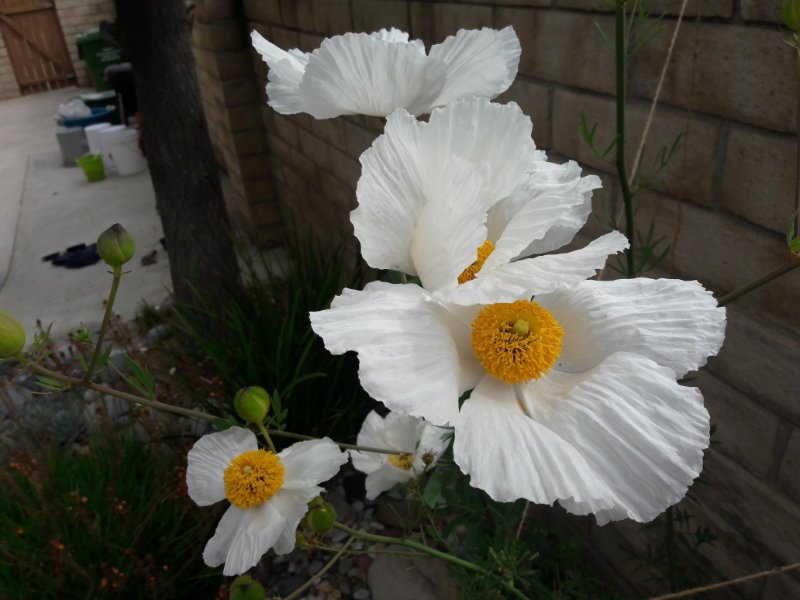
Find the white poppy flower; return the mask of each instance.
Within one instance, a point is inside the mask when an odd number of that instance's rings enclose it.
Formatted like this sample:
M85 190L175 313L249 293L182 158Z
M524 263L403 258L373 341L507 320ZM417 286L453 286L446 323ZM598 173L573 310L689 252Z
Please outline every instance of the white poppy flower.
M677 384L676 378L703 365L707 357L717 353L724 338L725 312L698 282L640 279L584 282L515 301L466 306L440 302L419 286L372 282L362 291L345 290L327 310L311 314L312 326L334 355L353 350L359 353L361 382L366 391L391 409L455 427L454 460L475 485L500 502L523 498L548 505L558 500L570 513L595 514L599 523L625 518L646 522L683 497L702 466L703 451L709 444L709 418L699 390ZM459 408L459 396L472 389L470 397Z
M249 430L239 427L232 427L221 432L206 435L198 440L188 454L186 477L189 496L202 507L227 499L231 505L221 519L214 535L208 542L203 553L205 564L214 567L224 563L223 575L230 576L240 574L253 567L271 547L278 554L286 554L294 550L296 529L307 510L307 503L323 490L318 484L333 477L347 460L347 454L328 438L296 443L277 454L258 448L256 436Z
M392 412L384 418L374 411L370 411L363 423L357 438L358 446L390 448L398 450L403 454L385 454L370 452L350 451L354 468L366 474L366 497L371 500L375 498L381 493L392 488L396 484L406 482L420 475L427 469L433 467L448 445L446 429L434 426L420 418Z
M370 33L348 33L324 39L319 48L308 54L296 49L285 51L268 41L255 30L251 35L253 45L269 67L267 91L270 106L282 114L308 113L319 120L349 114L387 116L398 108L403 108L416 115L430 112L432 108L448 104L463 96L472 95L494 98L510 86L517 73L521 48L513 28L509 26L499 31L486 28L478 30L460 30L440 44L434 45L426 56L424 44L418 40L409 41L407 33L394 29Z
M362 174L357 187L358 206L350 215L365 261L374 268L396 270L419 277L425 290L446 293L446 301L471 305L504 295L508 300L552 290L556 285L585 280L604 264L608 254L623 250L628 242L616 231L573 253L516 260L526 256L548 252L568 243L586 220L591 208L592 190L601 185L597 176L583 176L575 161L560 165L547 162L545 153L537 150L531 137L532 123L516 104L500 105L473 96L433 111L428 122L420 122L404 110L395 111L388 119L385 131L361 157Z

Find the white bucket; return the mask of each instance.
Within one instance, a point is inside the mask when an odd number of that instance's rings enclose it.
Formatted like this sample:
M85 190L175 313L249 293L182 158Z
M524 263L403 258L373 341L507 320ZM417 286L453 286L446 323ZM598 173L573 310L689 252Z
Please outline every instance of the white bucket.
M96 154L102 154L102 142L100 132L105 129L111 127L111 123L106 122L99 123L90 125L84 128L89 147L89 153Z
M147 167L147 163L139 148L139 134L137 130L133 129L126 129L104 134L103 141L104 147L111 156L119 175L133 175L144 171Z
M101 145L101 152L106 172L116 169L116 166L110 153L107 138L115 133L120 132L126 129L124 125L111 125L102 129L98 133Z

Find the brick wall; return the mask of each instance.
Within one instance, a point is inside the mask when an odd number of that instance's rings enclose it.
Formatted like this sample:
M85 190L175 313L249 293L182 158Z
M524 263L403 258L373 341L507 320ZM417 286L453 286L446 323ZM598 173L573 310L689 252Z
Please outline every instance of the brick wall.
M19 89L16 80L5 43L1 34L0 37L0 100L8 99L16 97L20 95Z
M56 0L55 4L65 41L68 48L77 79L77 85L81 86L92 87L88 69L84 61L79 59L76 41L76 37L87 30L96 29L101 21L113 21L115 17L115 12L113 0Z
M382 121L358 116L318 121L305 115L281 116L265 106L266 67L255 52L249 52L250 68L239 65L246 31L253 28L281 47L314 50L324 36L396 26L431 45L462 28L514 25L523 46L519 75L512 88L497 101L515 100L533 120L535 141L555 159L573 158L602 175L605 189L597 195L596 207L618 195L612 167L594 158L578 138L579 115L600 123L600 139L610 140L613 134L613 59L596 26L610 32L614 23L603 0L496 0L492 2L411 2L400 0L243 0L215 4L233 7L196 24L195 40L204 98L220 159L233 177L257 176L259 197L274 208L274 201L322 234L352 240L348 213L355 205L354 188L361 169L357 159L382 129ZM788 259L783 236L794 202L796 76L792 51L783 41L777 25L779 0L690 0L650 137L651 152L682 134L683 145L640 201L640 224L653 218L658 232L673 244L661 268L665 274L702 281L720 297ZM701 480L681 506L720 538L708 553L714 565L706 580L736 576L798 560L796 531L800 531L800 417L796 369L800 361L800 273L795 272L730 305L726 346L697 379L717 429ZM626 586L633 566L620 546L641 555L659 534L628 522L605 527L549 509L538 514L587 539L593 559ZM661 33L634 57L628 76L630 104L627 126L632 149L639 138L681 1L658 0L654 9L666 12ZM741 586L721 597L763 598L800 597L800 577L785 576ZM230 115L240 105L245 127L237 145ZM593 219L581 237L585 241L602 230ZM253 124L252 105L260 105L263 129ZM638 592L653 589L639 578ZM255 91L243 81L255 75ZM229 104L226 93L238 98Z

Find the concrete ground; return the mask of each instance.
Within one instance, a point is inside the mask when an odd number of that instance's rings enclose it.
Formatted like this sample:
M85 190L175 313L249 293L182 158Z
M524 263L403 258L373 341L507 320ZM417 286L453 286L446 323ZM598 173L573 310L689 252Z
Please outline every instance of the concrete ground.
M59 103L81 91L74 87L0 102L0 176L4 184L0 187L0 306L21 320L31 338L37 318L45 325L52 323L54 336L59 337L83 324L89 326L99 324L111 279L103 262L79 269L65 269L40 260L44 256L80 243L93 244L100 232L118 221L132 233L137 245L136 257L129 263L130 273L123 278L114 310L127 319L132 318L142 301L157 304L167 296L170 280L167 258L159 240L163 235L148 171L127 177L110 174L103 182L87 183L81 168L64 168L56 139L54 118ZM142 266L139 259L153 250L157 251L155 265Z

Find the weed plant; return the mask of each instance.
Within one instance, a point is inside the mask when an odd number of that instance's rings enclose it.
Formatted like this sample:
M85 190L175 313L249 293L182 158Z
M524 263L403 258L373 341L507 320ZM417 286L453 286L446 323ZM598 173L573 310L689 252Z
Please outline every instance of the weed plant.
M82 452L69 452L57 447L45 448L34 455L18 452L13 455L7 469L0 471L0 514L4 515L0 536L0 596L11 599L56 598L60 600L106 598L213 598L222 578L204 567L197 549L205 543L217 519L212 511L197 509L185 494L182 463L176 450L161 444L144 444L123 431L112 434L97 433Z
M374 404L360 387L357 376L358 363L355 355L332 356L310 327L309 312L327 308L334 296L345 287L362 288L366 273L362 263L348 268L344 246L330 250L310 235L298 233L295 228L289 226L285 248L287 256L286 264L279 269L264 255L243 261L247 283L243 296L232 300L226 309L220 313L198 296L197 306L176 305L175 324L192 342L184 351L196 353L198 362L206 359L210 362L214 377L221 379L225 398L230 400L238 389L255 384L279 393L283 407L289 410L285 425L288 430L309 435L328 435L338 439L353 439L364 416ZM229 401L214 407L217 414L232 411Z

